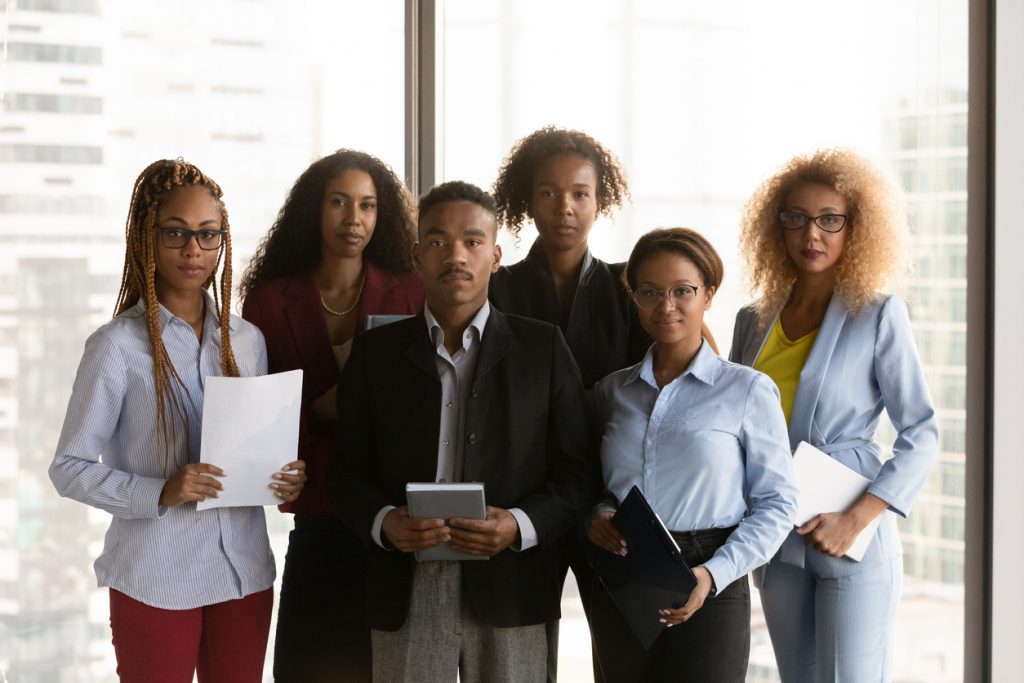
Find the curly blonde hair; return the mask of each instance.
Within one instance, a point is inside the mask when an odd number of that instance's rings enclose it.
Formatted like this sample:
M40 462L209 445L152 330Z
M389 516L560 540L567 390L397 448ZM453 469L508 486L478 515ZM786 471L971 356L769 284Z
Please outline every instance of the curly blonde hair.
M834 148L795 157L760 185L744 207L741 223L740 248L747 266L747 276L752 291L760 296L755 304L761 328L767 327L784 306L797 277L796 267L786 250L783 231L779 217L789 194L796 186L807 183L826 185L843 196L847 204L846 242L836 268L835 292L854 315L861 313L883 287L905 271L907 263L907 228L905 207L899 187L869 160L848 149Z

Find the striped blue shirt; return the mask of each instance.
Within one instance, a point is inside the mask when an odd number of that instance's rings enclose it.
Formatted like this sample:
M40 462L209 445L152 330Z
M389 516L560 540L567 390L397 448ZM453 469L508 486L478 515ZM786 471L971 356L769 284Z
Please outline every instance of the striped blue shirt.
M669 529L677 531L738 527L704 566L712 574L718 591L770 559L793 527L797 492L792 480L789 443L777 388L767 375L722 359L704 342L687 370L659 390L653 374L653 345L641 363L608 375L594 387L594 400L604 428L601 447L601 461L605 486L620 502L636 484Z
M204 377L220 374L220 325L208 294L202 341L189 324L160 306L163 344L186 389L181 401L188 418L188 438L180 424L173 433L167 470L157 419L152 354L141 301L95 331L87 340L49 476L60 494L109 512L113 518L95 566L99 586L111 587L145 604L165 609L189 609L242 597L272 587L276 568L268 540L264 512L260 507L217 508L199 512L193 502L165 508L158 505L163 485L187 461L199 461ZM256 327L238 317L231 316L231 342L241 376L265 375L268 361L263 336ZM177 418L176 411L168 407L168 418Z

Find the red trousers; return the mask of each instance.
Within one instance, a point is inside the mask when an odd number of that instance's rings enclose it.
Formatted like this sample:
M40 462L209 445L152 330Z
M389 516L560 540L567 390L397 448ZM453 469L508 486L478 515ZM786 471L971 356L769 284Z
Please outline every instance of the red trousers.
M273 588L243 598L187 610L167 610L146 605L115 590L110 590L110 619L119 678L123 683L192 683L195 673L200 683L261 683L273 603Z

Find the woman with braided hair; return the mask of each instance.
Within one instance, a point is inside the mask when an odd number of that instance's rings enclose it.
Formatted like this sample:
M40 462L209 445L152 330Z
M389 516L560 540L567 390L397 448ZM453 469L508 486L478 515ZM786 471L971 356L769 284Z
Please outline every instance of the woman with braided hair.
M334 516L326 492L327 467L335 437L337 381L355 336L361 333L368 315L416 314L421 310L425 293L421 277L412 271L411 256L414 234L409 196L401 180L379 159L361 151L341 149L314 162L299 176L242 279L243 317L265 333L270 371L304 370L299 447L308 465L309 484L299 499L281 508L295 514L295 527L290 535L281 590L275 645L275 681L370 681L370 632L364 617L366 546Z
M267 537L264 512L260 507L231 507L197 511L196 502L218 496L225 471L199 460L204 377L211 376L252 376L267 373L263 335L253 326L228 312L231 295L231 246L229 225L220 187L195 166L180 160L159 160L145 169L135 182L126 225L126 257L114 318L88 337L49 477L62 495L107 511L114 517L95 565L99 585L110 587L110 618L119 676L125 681L189 683L197 673L199 681L261 681L272 609L275 568ZM305 482L304 462L297 460L268 475L269 486L285 502L296 500ZM216 273L223 263L218 287Z

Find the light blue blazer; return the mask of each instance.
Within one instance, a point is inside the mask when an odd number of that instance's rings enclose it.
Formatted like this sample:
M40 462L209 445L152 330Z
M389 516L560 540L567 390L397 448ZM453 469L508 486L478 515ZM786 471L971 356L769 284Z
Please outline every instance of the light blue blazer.
M804 539L793 531L772 562L782 561L803 567L806 552L820 555L814 566L823 567L824 579L852 574L890 559L902 551L894 515L907 516L930 471L938 449L938 424L914 340L906 305L898 296L879 296L859 315L853 316L837 296L833 296L808 359L801 373L788 429L791 451L801 440L810 443L874 482L867 489L890 505L862 561L829 557L804 545ZM748 305L737 314L730 360L752 367L771 329L758 330L756 312ZM897 431L892 457L882 462L880 447L872 440L883 408Z

